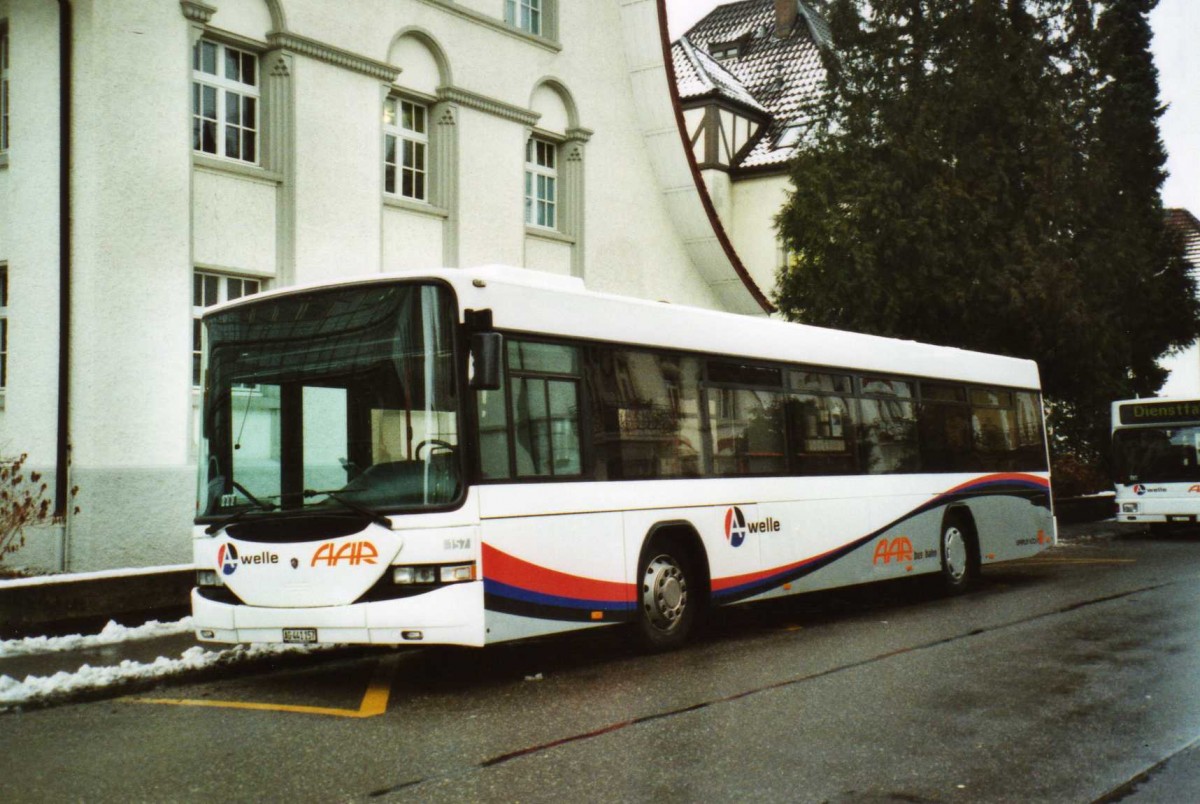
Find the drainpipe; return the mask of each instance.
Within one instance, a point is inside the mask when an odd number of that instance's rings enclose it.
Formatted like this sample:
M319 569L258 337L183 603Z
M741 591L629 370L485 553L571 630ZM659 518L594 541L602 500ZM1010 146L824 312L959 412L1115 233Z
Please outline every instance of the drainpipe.
M69 491L70 440L69 435L69 389L71 254L71 190L70 175L71 155L72 11L70 0L59 0L60 129L59 136L59 349L57 416L57 443L55 481L54 515L61 522L60 541L60 570L65 571L69 568L69 542L68 525L71 501Z

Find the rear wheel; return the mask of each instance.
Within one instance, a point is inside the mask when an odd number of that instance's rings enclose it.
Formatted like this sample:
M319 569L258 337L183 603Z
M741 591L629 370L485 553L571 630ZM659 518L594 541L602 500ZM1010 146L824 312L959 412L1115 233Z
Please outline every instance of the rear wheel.
M974 585L978 579L980 568L977 540L967 518L961 515L951 514L944 519L941 531L940 546L940 554L941 566L940 577L943 588L950 594L959 594L966 591Z
M692 556L675 541L654 540L644 548L639 570L637 631L641 644L648 649L658 651L674 649L685 643L693 628L699 606L700 594L696 586L698 578Z

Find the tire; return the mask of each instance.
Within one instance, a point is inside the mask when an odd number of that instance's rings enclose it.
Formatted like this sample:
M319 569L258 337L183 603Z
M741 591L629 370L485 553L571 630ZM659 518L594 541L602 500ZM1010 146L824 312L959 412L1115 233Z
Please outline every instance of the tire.
M977 540L968 517L959 514L951 513L944 518L939 541L940 569L940 582L943 589L947 594L955 595L965 593L977 583L980 572L980 560Z
M676 649L686 643L693 630L701 604L702 595L698 587L699 577L692 554L673 539L653 539L643 549L639 563L638 606L636 629L639 644L645 649L656 652Z

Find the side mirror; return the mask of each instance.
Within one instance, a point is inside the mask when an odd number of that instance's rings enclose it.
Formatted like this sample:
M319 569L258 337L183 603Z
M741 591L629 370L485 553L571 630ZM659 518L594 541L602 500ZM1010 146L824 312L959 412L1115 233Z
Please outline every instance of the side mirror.
M497 332L474 332L470 337L469 387L476 390L499 390L501 386L501 363L503 352L503 336Z

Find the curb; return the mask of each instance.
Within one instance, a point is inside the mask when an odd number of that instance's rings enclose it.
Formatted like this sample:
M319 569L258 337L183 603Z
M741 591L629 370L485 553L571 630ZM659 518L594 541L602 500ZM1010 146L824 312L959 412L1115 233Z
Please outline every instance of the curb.
M126 625L137 625L152 619L177 619L190 612L190 593L196 579L193 569L171 569L163 571L148 571L131 574L89 574L54 576L47 578L22 579L0 583L0 640L39 635L58 635L96 630L111 620Z

